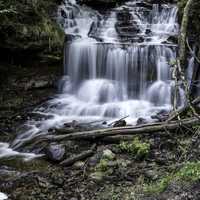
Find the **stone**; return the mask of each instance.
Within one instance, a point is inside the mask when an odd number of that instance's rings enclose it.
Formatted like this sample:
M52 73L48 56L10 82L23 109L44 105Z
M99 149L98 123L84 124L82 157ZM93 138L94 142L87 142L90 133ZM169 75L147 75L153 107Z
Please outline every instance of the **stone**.
M96 172L90 174L89 177L90 179L96 182L98 182L102 181L104 177L104 173L100 171L96 171Z
M118 120L120 121L116 121L113 125L113 127L123 127L127 125L127 124L125 120Z
M104 151L103 150L102 159L113 160L114 160L116 156L110 149L106 149Z
M158 175L156 172L157 171L151 170L147 170L146 172L145 170L145 175L148 179L153 180L153 181L158 179L159 176Z
M56 144L52 144L48 146L45 150L46 155L48 159L55 162L59 162L63 160L65 155L65 147L64 145Z
M136 125L137 124L138 125L147 124L149 122L144 118L138 118Z
M77 161L79 162L74 163L73 168L76 169L83 169L85 165L85 162L81 161Z
M89 158L88 163L88 165L92 167L96 166L99 162L101 158L101 153L97 152L96 154Z

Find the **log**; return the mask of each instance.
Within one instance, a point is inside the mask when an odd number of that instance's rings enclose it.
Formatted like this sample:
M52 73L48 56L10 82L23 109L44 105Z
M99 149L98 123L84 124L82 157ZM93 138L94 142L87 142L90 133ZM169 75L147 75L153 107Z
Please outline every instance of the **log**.
M65 160L61 162L60 161L60 165L65 166L69 166L74 164L75 162L86 159L88 157L92 156L94 154L96 147L96 145L93 145L90 150L85 151L77 155L75 155L75 156Z
M101 139L101 141L105 142L106 143L113 143L111 144L115 143L118 143L122 141L133 141L137 135L117 135L115 136L108 136ZM165 135L166 137L166 133L164 132L155 132L156 136L160 136ZM144 134L148 135L148 133L144 133L143 135L146 135Z
M183 126L190 126L200 124L200 123L199 119L198 119L194 117L194 118L185 119L180 121L172 121L169 123L164 122L160 123L155 123L140 125L136 126L124 127L111 128L88 131L78 132L70 134L65 134L56 136L54 135L47 135L43 137L45 138L41 138L41 140L43 139L48 141L52 141L73 140L77 140L81 139L92 140L109 136L122 135L131 135L148 133L161 132L165 132L166 130L171 131L175 130Z

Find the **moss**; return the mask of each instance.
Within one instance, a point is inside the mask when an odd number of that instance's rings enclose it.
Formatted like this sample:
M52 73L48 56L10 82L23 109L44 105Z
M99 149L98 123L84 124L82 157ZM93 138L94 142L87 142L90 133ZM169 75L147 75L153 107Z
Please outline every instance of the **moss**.
M191 183L196 181L199 180L200 180L200 161L196 162L188 162L183 165L179 170L173 173L166 175L156 182L153 182L144 186L144 192L154 194L160 193L164 191L165 191L169 184L173 182L173 181L178 182L179 182L179 184Z
M126 152L129 153L139 159L145 158L149 153L150 149L150 144L145 142L141 142L137 137L131 142L123 142L125 141L121 142L118 146L119 148L122 152Z
M188 181L188 182L192 181L192 182L200 179L200 161L196 162L189 162L184 165L175 175L175 177L179 180L184 181Z
M8 9L8 12L3 12L0 16L0 47L5 49L9 49L13 51L19 51L29 50L39 52L37 51L47 52L45 53L61 51L60 50L63 44L64 37L64 33L54 19L53 14L56 10L57 4L55 0L45 0L41 1L37 0L28 1L22 0L18 1L14 0L10 0L6 1L0 0L0 10Z
M101 159L97 166L96 167L96 171L106 172L109 168L108 165L108 160L104 159Z

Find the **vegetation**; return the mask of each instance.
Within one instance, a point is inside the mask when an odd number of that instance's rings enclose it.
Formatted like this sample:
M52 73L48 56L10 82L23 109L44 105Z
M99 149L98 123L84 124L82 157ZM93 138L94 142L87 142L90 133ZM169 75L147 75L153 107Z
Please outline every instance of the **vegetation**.
M137 136L132 142L128 142L122 141L118 146L121 151L126 152L134 156L139 159L145 158L149 153L150 149L150 144L145 142L141 142Z
M170 183L174 182L178 182L181 184L187 183L188 184L195 181L200 180L200 161L196 162L188 162L183 165L178 171L165 176L155 183L153 183L149 184L144 187L144 191L148 193L160 193L164 191L169 185Z
M37 0L32 1L16 0L10 0L6 1L0 0L0 48L7 49L11 51L19 51L28 50L32 52L37 51L35 52L43 51L43 53L54 52L54 54L59 51L59 54L63 43L63 33L59 26L56 23L54 16L56 5L56 0L45 0L41 1Z

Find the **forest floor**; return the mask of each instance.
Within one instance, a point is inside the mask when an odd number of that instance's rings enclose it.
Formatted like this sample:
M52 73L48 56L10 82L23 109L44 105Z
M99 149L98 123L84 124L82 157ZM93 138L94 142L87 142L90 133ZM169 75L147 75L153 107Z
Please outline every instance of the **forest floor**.
M199 126L194 126L171 132L136 135L134 139L128 142L112 143L97 141L73 141L71 140L45 144L46 148L46 152L51 152L51 156L47 153L45 157L29 161L25 161L19 158L1 159L0 172L0 191L6 193L10 200L108 200L131 200L142 199L147 200L168 199L185 200L183 199L200 200L200 133ZM2 83L0 94L1 105L0 108L0 128L1 142L11 141L16 135L18 127L31 117L31 112L35 107L55 94L56 88L53 83L56 78L60 76L60 69L53 67L40 67L26 68L8 65L6 68L5 74L1 74ZM75 162L70 166L61 166L53 154L49 149L53 149L57 148L58 152L55 156L60 156L62 160L89 150L94 143L97 145L92 155L80 161ZM9 74L9 79L5 77Z

